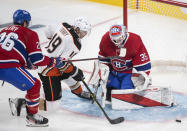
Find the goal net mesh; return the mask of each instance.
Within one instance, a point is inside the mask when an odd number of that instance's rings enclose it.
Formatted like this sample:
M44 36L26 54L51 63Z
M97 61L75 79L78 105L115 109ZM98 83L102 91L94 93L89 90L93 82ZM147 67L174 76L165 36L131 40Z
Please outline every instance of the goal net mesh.
M181 19L187 20L187 12L185 12L187 4L187 3L182 2L178 2L171 0L128 0L128 8L146 12L151 13L167 16L169 16Z

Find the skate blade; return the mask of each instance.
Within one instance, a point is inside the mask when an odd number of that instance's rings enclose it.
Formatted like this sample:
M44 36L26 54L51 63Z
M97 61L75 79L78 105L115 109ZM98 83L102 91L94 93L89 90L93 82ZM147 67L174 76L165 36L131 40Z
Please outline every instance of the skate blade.
M44 124L37 124L32 122L28 120L26 120L26 126L31 127L48 127L50 125L48 123Z
M9 99L9 104L11 113L13 116L17 116L17 112L16 109L13 104L14 104L14 99L10 98Z

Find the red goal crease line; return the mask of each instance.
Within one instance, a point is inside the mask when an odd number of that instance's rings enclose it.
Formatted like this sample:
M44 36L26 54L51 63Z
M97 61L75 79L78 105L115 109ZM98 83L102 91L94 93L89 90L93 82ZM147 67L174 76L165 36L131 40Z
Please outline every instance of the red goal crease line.
M154 1L168 4L182 7L187 8L187 3L181 2L174 0L176 1L172 0L152 0L150 1Z

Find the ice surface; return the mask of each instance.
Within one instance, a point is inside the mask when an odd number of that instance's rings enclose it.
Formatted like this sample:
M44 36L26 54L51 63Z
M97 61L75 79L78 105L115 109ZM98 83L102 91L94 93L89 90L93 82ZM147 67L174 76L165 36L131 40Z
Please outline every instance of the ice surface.
M68 95L68 90L64 91L62 102L62 108L58 111L54 113L39 112L48 117L50 121L50 126L46 128L30 128L25 126L24 112L21 117L12 117L9 110L8 99L10 97L24 97L25 93L18 90L14 87L7 83L0 89L1 93L0 98L0 131L30 131L34 130L41 131L81 131L85 130L94 131L132 131L136 130L147 131L169 131L187 131L187 120L186 116L187 92L187 75L185 71L167 71L165 68L161 70L153 70L152 77L154 85L165 86L170 86L174 92L175 97L179 100L180 104L179 108L173 108L162 110L158 108L150 109L146 109L139 111L129 111L124 114L127 119L127 121L117 125L110 125L106 119L102 115L96 105L91 105L88 101L83 101L73 96ZM82 41L83 43L81 52L73 59L82 58L88 58L97 57L98 47L101 37L108 29L113 24L120 24L123 22L122 17L122 9L123 8L77 0L8 0L1 2L0 9L0 24L10 23L12 20L12 15L15 10L20 9L26 9L32 14L32 25L42 24L41 25L57 24L63 21L72 23L74 18L78 16L86 16L93 26L91 35ZM129 10L128 30L140 35L147 48L151 58L151 60L176 60L185 61L187 54L187 21L180 20L178 19ZM92 71L93 65L93 61L76 63L74 63L82 69L88 72ZM38 32L42 46L45 46L46 39L44 38L43 28L35 29ZM119 113L120 112L110 111L109 107L105 109L111 117L118 117ZM176 116L183 119L182 123L177 123L174 121ZM68 106L72 101L74 105L74 109L71 110L72 106ZM31 72L34 76L38 77L36 72ZM86 72L87 80L90 74Z

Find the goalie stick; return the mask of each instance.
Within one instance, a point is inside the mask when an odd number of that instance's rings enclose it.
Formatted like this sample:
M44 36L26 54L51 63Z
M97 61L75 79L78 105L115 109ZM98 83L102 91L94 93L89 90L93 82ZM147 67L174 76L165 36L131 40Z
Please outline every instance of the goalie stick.
M82 78L82 82L85 86L89 92L91 97L96 103L100 109L103 113L104 115L111 124L118 124L124 121L125 120L124 117L120 117L115 119L110 119L109 117L104 110L100 104L97 100L92 92L88 86Z
M96 99L98 88L100 87L100 83L101 79L99 79L99 81L96 87L95 86L94 94L93 92L95 99ZM92 105L94 102L94 98L92 101Z
M94 58L89 58L81 59L67 60L63 60L61 61L68 62L76 62L83 61L96 60L102 60L106 59L119 58L119 56L110 56L108 57Z

